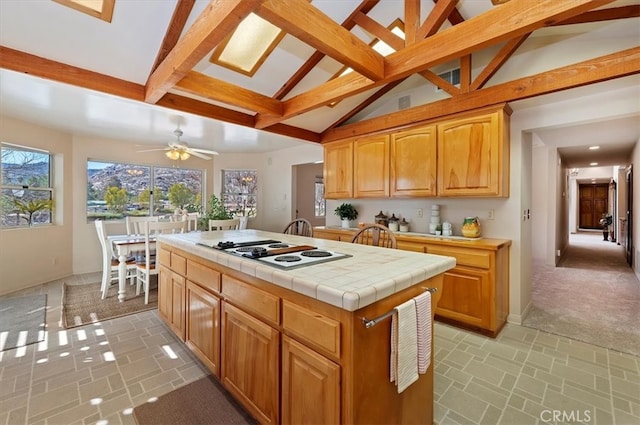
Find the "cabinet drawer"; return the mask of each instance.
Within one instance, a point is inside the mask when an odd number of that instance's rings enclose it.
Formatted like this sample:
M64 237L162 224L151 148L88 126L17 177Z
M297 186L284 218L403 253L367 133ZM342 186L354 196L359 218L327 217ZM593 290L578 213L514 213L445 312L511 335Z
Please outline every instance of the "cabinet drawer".
M186 264L187 270L187 278L205 288L219 293L220 291L221 274L217 271L189 259Z
M456 258L456 264L480 268L489 269L491 264L491 253L486 251L476 250L463 248L428 245L426 253L453 257Z
M157 253L157 261L159 261L161 265L170 268L171 264L171 251L164 249L160 249Z
M227 275L222 275L222 294L228 299L238 306L243 307L247 312L251 313L260 318L277 325L279 324L280 310L280 300L278 297L251 286L241 281Z
M340 358L340 341L341 331L340 322L334 320L292 303L285 300L283 302L283 327L285 331L294 336L299 340L308 342L334 356L338 359Z
M177 254L173 252L171 252L171 269L172 269L176 272L182 275L186 275L186 258Z

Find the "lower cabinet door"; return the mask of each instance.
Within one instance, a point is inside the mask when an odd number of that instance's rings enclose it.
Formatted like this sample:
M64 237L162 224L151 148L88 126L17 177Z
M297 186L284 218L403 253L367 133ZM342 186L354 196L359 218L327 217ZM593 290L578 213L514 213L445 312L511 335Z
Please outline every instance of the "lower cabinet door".
M490 283L489 272L484 270L458 266L444 273L442 294L437 306L436 315L483 329L490 329L491 325L492 305L492 293Z
M211 293L192 282L187 280L186 297L186 344L209 369L216 377L219 377L220 361L220 299Z
M283 336L282 365L282 424L340 424L340 366L328 359L285 335Z
M184 341L185 339L185 323L184 308L185 278L169 269L161 265L158 278L158 308L160 317L165 321L176 335Z
M262 424L279 424L279 379L280 375L279 360L279 350L280 336L279 331L228 303L223 300L222 305L222 382L226 389Z

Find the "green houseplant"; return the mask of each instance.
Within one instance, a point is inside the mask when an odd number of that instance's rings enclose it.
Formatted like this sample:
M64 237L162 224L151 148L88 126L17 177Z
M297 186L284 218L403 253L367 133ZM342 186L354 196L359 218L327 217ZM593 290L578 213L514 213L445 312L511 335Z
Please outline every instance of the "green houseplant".
M337 207L334 211L335 214L341 218L342 222L342 227L349 228L349 222L355 220L358 216L358 212L352 204L348 203L343 203Z
M233 214L226 208L224 204L216 195L212 194L209 200L208 207L204 213L199 220L200 228L204 230L208 229L209 224L209 220L228 220L234 218Z

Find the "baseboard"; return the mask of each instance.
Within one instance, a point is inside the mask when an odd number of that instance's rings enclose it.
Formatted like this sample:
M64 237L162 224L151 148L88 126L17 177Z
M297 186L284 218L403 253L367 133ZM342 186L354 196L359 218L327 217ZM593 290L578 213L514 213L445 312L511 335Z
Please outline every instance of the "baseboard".
M507 322L513 324L521 325L528 314L532 307L532 303L531 300L520 315L512 314L510 313L507 318Z

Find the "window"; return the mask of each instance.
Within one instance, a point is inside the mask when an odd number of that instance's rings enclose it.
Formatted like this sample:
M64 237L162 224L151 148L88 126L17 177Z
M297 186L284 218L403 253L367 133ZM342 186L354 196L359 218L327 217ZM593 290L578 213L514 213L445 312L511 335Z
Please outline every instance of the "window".
M315 201L314 205L315 217L325 217L326 213L326 202L324 196L324 187L323 178L320 176L316 176L315 189L315 195L314 197Z
M202 186L203 172L199 170L165 167L159 167L89 160L87 167L87 217L90 222L97 219L110 220L121 219L127 216L172 215L176 208L187 209L193 212L202 210Z
M115 4L115 0L52 0L58 3L110 23L112 19L113 12Z
M445 72L437 75L445 80L456 87L460 87L460 68L455 68L455 69ZM436 92L438 92L442 90L440 87L436 86Z
M222 200L226 208L233 213L237 215L252 217L256 215L257 197L257 174L256 170L222 170Z
M52 223L52 215L51 211L54 205L52 170L52 156L49 152L8 144L2 144L0 168L2 172L1 193L0 224L4 227L20 227Z

